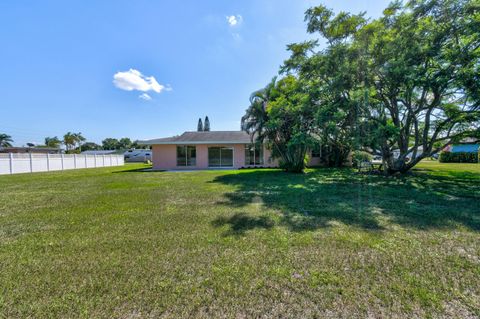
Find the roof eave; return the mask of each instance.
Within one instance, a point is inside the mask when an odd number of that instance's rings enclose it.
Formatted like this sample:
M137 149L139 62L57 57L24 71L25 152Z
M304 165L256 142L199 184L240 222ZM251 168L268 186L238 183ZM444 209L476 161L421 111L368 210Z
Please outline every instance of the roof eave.
M252 142L248 141L180 141L166 142L146 141L141 141L143 142L138 142L138 144L143 145L193 145L210 144L210 145L214 144L218 145L219 144L249 144Z

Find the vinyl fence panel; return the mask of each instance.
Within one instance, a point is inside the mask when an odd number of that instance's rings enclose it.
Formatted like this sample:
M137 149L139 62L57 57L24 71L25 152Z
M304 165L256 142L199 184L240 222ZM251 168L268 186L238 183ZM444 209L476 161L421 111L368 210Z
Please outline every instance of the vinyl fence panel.
M124 165L124 159L123 155L100 155L72 154L44 154L22 153L11 153L9 154L0 154L0 175L5 174L27 173L75 169L116 166L120 166Z

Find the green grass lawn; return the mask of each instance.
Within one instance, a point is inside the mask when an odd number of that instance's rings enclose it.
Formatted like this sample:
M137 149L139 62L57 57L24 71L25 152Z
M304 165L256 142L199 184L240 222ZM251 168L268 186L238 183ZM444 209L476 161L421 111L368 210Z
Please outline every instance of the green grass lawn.
M170 318L187 317L283 318L418 317L480 317L480 165L424 162L410 176L399 178L357 174L349 169L313 169L298 175L272 170L206 171L192 172L140 172L141 164L110 168L0 176L0 317Z

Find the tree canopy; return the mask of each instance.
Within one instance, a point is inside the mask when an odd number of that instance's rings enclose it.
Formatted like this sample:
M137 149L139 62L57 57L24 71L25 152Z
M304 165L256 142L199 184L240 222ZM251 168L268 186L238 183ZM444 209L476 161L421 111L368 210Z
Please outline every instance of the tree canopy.
M56 136L52 137L45 137L45 146L53 148L59 148L62 143L62 141Z
M93 142L86 142L81 145L80 149L83 153L83 151L98 150L102 150L102 146L97 144Z
M272 150L273 156L279 158L281 167L288 171L298 172L304 169L307 150L314 144L311 108L311 101L308 94L305 93L305 85L299 82L295 76L288 76L278 81L275 79L263 89L253 93L250 99L250 105L241 121L242 129L250 133L259 140L268 144Z
M139 146L138 141L134 141L132 142L130 138L126 137L120 139L112 138L106 138L102 141L102 145L101 148L105 150L121 150L133 148L144 148L148 146L140 145Z
M102 142L102 146L104 150L114 150L118 148L119 146L119 140L115 138L105 138Z
M244 117L245 129L257 132L259 138L272 127L281 128L276 138L290 131L290 136L280 143L285 150L294 143L299 145L317 142L326 149L324 162L329 165L341 165L352 150L367 150L382 156L386 173L406 172L424 158L432 156L448 145L464 138L479 135L480 117L480 6L473 0L417 0L405 2L396 1L384 10L382 17L372 20L366 19L364 13L356 14L342 12L335 14L323 5L307 9L305 16L308 32L326 39L326 46L320 48L318 39L289 45L290 56L279 71L284 77L278 83L297 82L295 89L285 90L280 97L273 93L267 99L254 97ZM297 119L290 118L291 113L282 114L285 109L300 111ZM303 152L299 152L298 157L291 164L297 167ZM277 152L273 155L285 160L281 153ZM284 121L278 118L277 112L285 117ZM269 84L276 92L276 85ZM262 90L262 95L269 90Z

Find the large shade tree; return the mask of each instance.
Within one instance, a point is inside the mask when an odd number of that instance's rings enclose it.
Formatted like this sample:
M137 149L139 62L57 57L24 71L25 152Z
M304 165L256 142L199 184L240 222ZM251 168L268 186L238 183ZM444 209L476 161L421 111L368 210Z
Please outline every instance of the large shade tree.
M85 151L98 150L102 150L102 146L97 144L93 142L86 142L81 145L80 149L82 152Z
M102 142L102 146L104 150L115 150L119 148L119 144L120 144L119 140L115 138L105 138Z
M478 135L480 118L480 9L477 2L466 0L420 0L408 2L404 5L398 1L391 4L384 12L383 17L368 22L363 19L363 15L335 14L322 5L308 10L306 16L309 32L318 32L327 39L328 47L319 55L329 55L331 50L340 44L356 53L359 78L355 79L357 89L364 85L365 99L358 98L356 102L360 109L357 120L364 121L359 126L369 127L368 135L362 136L382 154L386 174L406 172L424 158L432 156L448 145L469 136ZM342 63L336 69L337 74L346 75L351 70Z
M384 18L363 29L358 38L371 43L368 47L370 80L374 99L372 105L379 127L378 143L389 173L407 171L421 160L438 152L445 147L466 137L478 134L480 114L480 7L472 1L426 1L410 2L405 8L396 3L386 10ZM396 159L392 153L398 147L399 155ZM373 32L366 28L371 27Z
M308 41L303 43L289 45L288 48L291 53L291 57L285 61L281 71L288 74L295 74L306 83L305 88L308 95L313 102L311 105L314 118L312 129L318 137L322 151L322 162L329 166L342 166L347 160L349 154L355 146L355 139L353 133L356 129L357 120L359 111L358 102L362 92L359 83L357 52L341 41L332 41L330 46L325 51L315 52L317 41Z
M120 139L118 144L117 149L127 149L131 148L133 143L132 142L130 138L126 137Z

